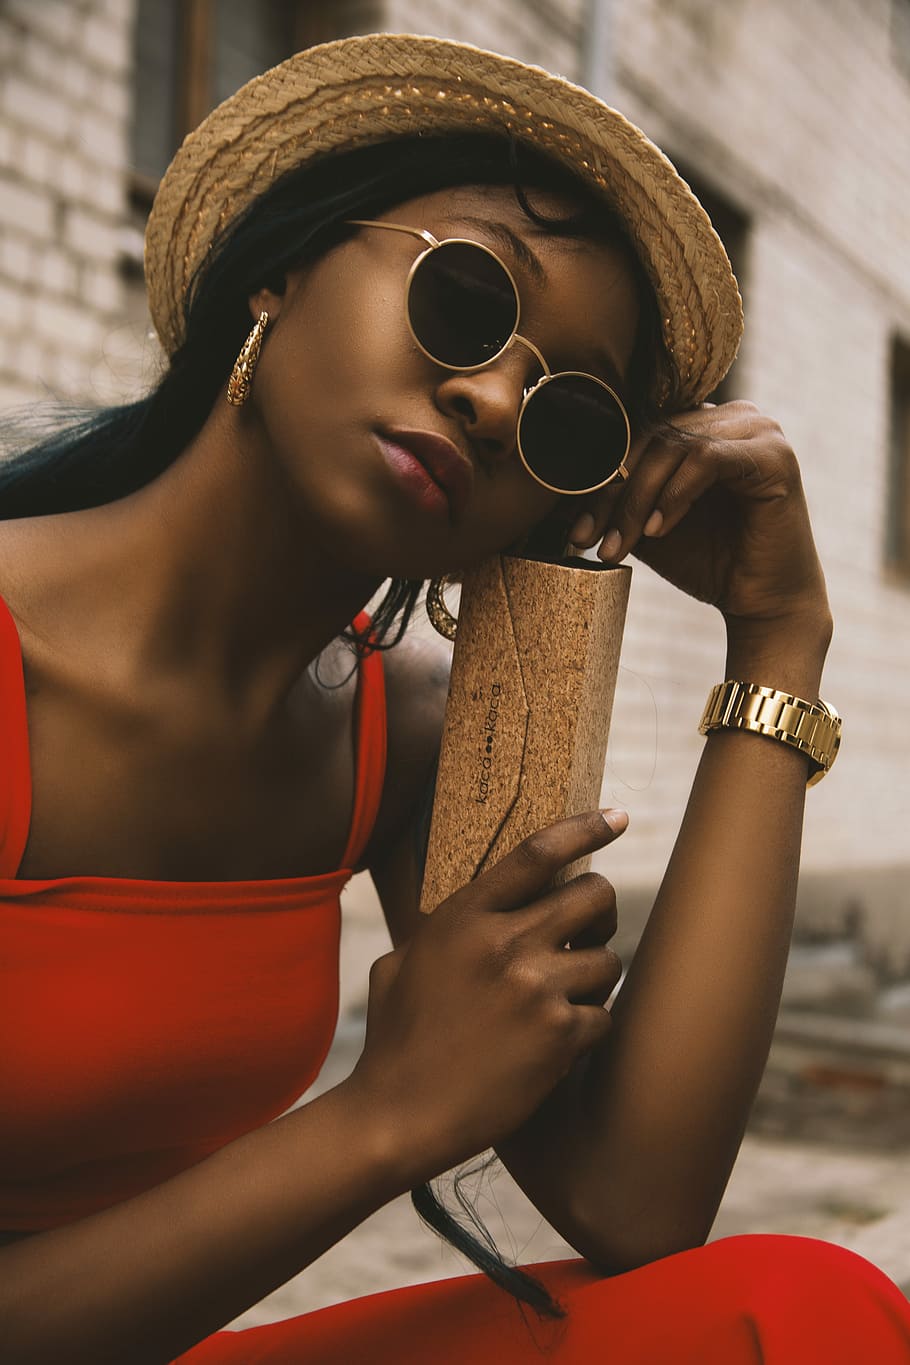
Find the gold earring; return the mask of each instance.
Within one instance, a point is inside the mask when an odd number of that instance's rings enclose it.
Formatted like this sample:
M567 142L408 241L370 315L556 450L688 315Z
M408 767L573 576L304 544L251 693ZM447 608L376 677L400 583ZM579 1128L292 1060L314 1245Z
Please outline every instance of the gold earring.
M227 389L227 401L231 404L237 406L243 405L250 396L252 382L259 356L264 332L270 316L263 310L245 341L232 370Z
M448 608L444 599L444 590L451 580L447 575L431 580L426 597L426 608L428 617L435 630L450 641L455 639L457 626L457 621Z

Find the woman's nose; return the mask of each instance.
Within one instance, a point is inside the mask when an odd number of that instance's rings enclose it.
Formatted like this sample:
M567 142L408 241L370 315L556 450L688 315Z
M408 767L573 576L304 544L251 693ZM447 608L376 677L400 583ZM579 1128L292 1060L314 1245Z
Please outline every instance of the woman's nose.
M493 461L501 461L510 457L516 448L518 416L526 387L532 380L528 373L528 364L517 347L483 369L467 372L448 372L441 378L436 390L436 402L440 410L459 421L468 438L481 457Z

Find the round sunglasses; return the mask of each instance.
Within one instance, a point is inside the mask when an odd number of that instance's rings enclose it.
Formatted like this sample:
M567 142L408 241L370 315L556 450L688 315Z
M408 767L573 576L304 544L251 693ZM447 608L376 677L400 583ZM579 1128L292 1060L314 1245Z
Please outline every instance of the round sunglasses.
M525 391L517 419L517 444L520 457L530 476L555 493L576 495L594 492L617 478L628 478L625 462L630 449L631 429L627 411L614 389L599 377L580 371L551 372L537 346L519 334L520 300L516 283L507 266L491 248L466 238L437 239L427 230L377 220L349 220L350 225L380 228L410 234L427 244L410 268L406 285L406 318L415 343L430 360L454 371L475 371L495 362L515 340L527 347L539 362L544 375Z

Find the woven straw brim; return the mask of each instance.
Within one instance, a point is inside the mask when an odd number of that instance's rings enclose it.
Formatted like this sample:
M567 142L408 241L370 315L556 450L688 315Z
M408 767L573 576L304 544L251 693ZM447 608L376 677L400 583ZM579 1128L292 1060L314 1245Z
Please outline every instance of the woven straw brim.
M658 297L666 345L678 378L678 401L684 406L701 401L722 379L734 359L742 332L742 304L728 258L702 207L666 157L638 128L590 93L540 69L469 45L428 37L382 34L343 39L302 52L251 81L217 108L183 143L160 184L147 226L145 264L151 317L166 352L171 355L184 340L184 300L211 246L273 182L301 164L332 153L423 131L435 133L508 132L556 158L614 206L624 221Z

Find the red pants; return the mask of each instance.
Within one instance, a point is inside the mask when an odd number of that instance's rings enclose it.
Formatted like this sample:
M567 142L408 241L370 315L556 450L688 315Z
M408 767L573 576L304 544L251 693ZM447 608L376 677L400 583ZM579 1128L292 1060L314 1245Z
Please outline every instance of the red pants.
M539 1358L566 1365L804 1365L910 1365L910 1303L884 1274L855 1254L815 1239L754 1234L724 1239L610 1279L600 1278L586 1261L571 1260L528 1267L569 1310L562 1321L541 1320L529 1309L523 1315L510 1297L478 1274L371 1295L289 1320L242 1331L218 1333L179 1358L179 1365L426 1365L528 1365Z

